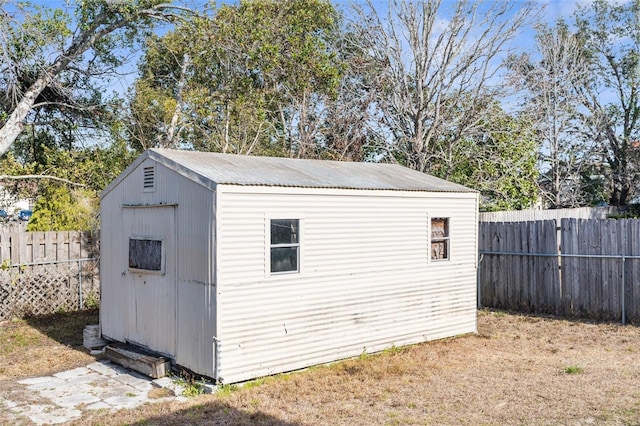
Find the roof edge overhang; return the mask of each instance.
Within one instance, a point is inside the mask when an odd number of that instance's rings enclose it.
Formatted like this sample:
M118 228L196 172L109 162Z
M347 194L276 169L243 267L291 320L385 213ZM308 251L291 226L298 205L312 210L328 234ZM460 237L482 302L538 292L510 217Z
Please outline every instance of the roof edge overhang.
M154 148L146 150L137 158L100 193L101 200L109 193L146 160L150 159L187 178L199 184L212 191L216 190L216 182L168 158Z
M146 160L150 159L191 180L212 191L215 191L218 185L256 187L275 187L290 188L313 189L328 189L362 191L362 190L381 191L413 192L436 193L473 193L480 194L477 190L463 186L455 183L455 188L443 189L442 190L430 188L431 189L383 188L366 188L343 186L314 186L274 184L243 183L222 181L217 182L180 163L175 161L163 154L162 149L151 148L145 151L136 159L99 194L101 200L106 196L128 176Z
M471 188L461 187L461 189L452 190L426 189L390 188L364 188L355 186L351 187L347 186L324 186L320 185L316 186L300 185L273 184L251 183L242 183L221 181L216 184L232 187L254 187L293 188L303 189L332 190L357 191L386 192L426 193L460 193L479 194L479 191Z

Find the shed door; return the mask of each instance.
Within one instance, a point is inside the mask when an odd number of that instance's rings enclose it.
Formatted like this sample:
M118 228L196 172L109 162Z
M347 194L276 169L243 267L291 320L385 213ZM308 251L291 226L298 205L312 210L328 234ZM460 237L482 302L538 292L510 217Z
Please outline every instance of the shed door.
M128 300L130 317L128 337L131 342L148 348L153 351L174 357L176 342L176 240L175 206L166 206L148 207L123 207L123 227L128 233L127 247L122 247L128 254L127 280L132 289L133 300Z

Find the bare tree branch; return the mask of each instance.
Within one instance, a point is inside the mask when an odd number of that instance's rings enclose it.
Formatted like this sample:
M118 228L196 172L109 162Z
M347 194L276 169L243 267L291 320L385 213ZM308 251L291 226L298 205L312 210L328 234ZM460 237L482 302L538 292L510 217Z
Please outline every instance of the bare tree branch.
M86 187L86 185L65 179L50 175L21 175L17 176L7 175L0 175L0 181L5 180L19 180L40 179L44 179L57 181L80 187Z
M60 53L46 68L41 70L36 78L24 92L20 94L20 98L0 130L0 156L7 151L24 128L24 121L39 96L45 88L51 86L60 73L64 70L74 61L82 57L85 52L91 48L101 39L119 29L127 27L143 19L148 18L166 21L176 20L178 15L173 10L182 10L183 8L165 4L159 4L146 8L141 8L132 12L131 9L122 9L126 12L110 6L103 7L86 28L78 28L69 46Z
M447 16L441 0L424 0L417 2L401 0L391 2L386 24L380 18L370 0L365 7L355 6L356 21L351 23L350 29L358 35L359 48L367 55L371 83L377 96L373 104L381 111L379 124L394 136L390 142L396 155L403 158L406 165L420 171L425 171L429 168L435 142L444 137L452 144L472 133L483 119L490 100L500 94L503 88L493 80L501 68L500 55L506 54L506 45L520 27L534 17L533 4L525 3L518 7L505 1L483 2L456 1Z

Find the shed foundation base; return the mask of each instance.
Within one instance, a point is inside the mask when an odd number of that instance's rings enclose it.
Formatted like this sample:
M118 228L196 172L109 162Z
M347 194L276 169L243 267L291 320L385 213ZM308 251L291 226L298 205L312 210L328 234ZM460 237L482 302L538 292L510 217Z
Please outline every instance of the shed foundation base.
M112 343L105 347L105 357L111 361L155 379L166 376L171 367L168 359L161 357L157 357L144 352L130 345Z

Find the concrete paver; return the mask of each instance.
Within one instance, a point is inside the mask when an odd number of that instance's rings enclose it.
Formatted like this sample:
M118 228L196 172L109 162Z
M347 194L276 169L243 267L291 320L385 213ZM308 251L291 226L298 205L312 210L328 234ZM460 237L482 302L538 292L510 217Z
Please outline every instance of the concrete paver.
M49 376L24 379L17 382L19 388L5 394L0 394L0 409L6 409L18 416L26 417L36 425L63 423L79 419L84 411L101 409L114 410L125 408L134 408L142 404L179 399L184 399L180 384L168 377L153 380L109 361L98 361L87 366L62 372ZM173 391L172 395L159 398L149 398L149 391L159 387L164 387Z
M54 401L59 405L63 407L76 407L82 404L88 404L95 403L101 401L101 398L95 395L91 394L82 393L78 393L59 398Z
M76 385L89 384L94 382L98 382L104 379L104 376L98 373L90 372L90 373L77 376L78 377L72 377L67 380L68 383Z
M142 390L152 390L153 386L150 379L141 377L137 377L133 374L122 374L113 377L114 379L123 384Z
M79 377L86 374L90 371L88 368L84 367L79 367L81 368L77 368L70 370L64 371L59 373L53 374L53 377L56 377L63 380L66 380L74 378Z
M46 379L44 380L37 380L27 379L18 381L19 384L27 385L29 389L38 391L53 388L55 388L67 385L67 383L65 380L54 377L40 377L36 379Z
M80 410L70 407L62 407L46 404L41 405L36 405L25 407L25 410L19 413L27 417L33 422L38 425L47 424L57 424L66 422L81 417L81 413Z
M99 361L87 365L87 368L93 371L108 377L112 377L121 374L129 372L127 369L121 366L112 363L108 364L104 362L100 362Z

